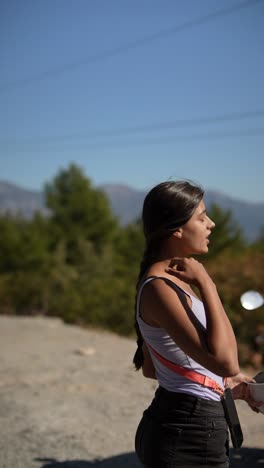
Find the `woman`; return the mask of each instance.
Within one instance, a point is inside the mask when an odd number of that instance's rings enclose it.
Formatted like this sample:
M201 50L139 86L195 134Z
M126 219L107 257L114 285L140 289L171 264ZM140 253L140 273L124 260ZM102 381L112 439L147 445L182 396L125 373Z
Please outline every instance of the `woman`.
M191 256L208 253L209 237L216 224L207 216L203 198L204 193L201 188L185 181L173 182L162 182L152 189L145 198L143 209L143 225L146 242L146 247L141 267L137 289L136 314L136 329L138 337L138 348L133 359L136 369L142 368L144 376L158 379L159 386L152 403L144 413L137 430L135 443L137 455L146 468L161 468L215 466L219 468L228 467L228 432L220 395L227 379L235 398L244 398L255 409L255 402L250 399L245 380L253 381L240 373L238 359L236 340L230 323L217 292L216 286L201 263ZM197 375L207 376L206 382L215 385L208 386L197 382ZM183 368L183 374L178 373Z

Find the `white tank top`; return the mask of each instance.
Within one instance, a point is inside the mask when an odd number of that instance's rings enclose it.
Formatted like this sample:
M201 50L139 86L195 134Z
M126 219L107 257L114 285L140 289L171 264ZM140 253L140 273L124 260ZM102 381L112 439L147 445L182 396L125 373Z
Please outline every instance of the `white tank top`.
M176 364L200 373L209 377L218 382L220 386L224 386L223 378L215 374L202 366L181 350L177 344L170 336L165 329L151 326L144 322L140 315L140 300L142 291L145 285L156 278L152 276L143 281L138 291L137 298L137 310L136 312L138 324L145 341L160 354L165 358ZM160 386L172 392L181 392L191 394L202 398L216 401L220 399L220 395L210 389L192 381L180 375L169 369L163 364L158 359L150 349L150 352L156 372L156 376ZM176 294L178 289L190 297L192 304L192 310L195 316L198 320L203 328L206 329L206 317L203 303L197 298L181 288L167 278L161 278L174 289Z

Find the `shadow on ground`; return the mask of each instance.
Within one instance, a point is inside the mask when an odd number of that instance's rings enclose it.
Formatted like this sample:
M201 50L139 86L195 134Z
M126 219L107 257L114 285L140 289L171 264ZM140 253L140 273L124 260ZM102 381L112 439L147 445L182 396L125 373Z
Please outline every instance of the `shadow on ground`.
M54 459L45 458L37 460L43 463L42 468L142 468L142 466L137 459L136 455L133 453L126 453L104 459L91 461L79 460L73 460L57 461ZM231 449L230 458L230 468L259 468L264 467L264 449L254 448L242 448L238 450Z
M37 461L43 462L42 468L142 468L142 466L136 457L135 453L126 453L104 459L90 461L80 460L73 460L57 461L54 459L37 459Z
M264 449L256 448L242 448L238 450L231 449L230 458L230 468L259 468L264 467Z

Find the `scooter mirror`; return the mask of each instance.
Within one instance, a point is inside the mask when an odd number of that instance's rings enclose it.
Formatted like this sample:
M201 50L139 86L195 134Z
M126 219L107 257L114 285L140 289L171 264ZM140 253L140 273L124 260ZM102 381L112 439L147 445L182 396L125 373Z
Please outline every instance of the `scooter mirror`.
M253 310L260 307L264 304L264 299L263 295L256 291L252 290L251 290L242 294L240 298L240 301L243 307L244 308L248 310Z

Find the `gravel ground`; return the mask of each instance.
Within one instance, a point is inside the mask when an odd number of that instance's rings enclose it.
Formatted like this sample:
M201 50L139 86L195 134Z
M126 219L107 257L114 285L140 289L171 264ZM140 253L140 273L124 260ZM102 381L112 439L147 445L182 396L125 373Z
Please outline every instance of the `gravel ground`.
M135 347L134 341L111 333L65 325L59 319L0 316L0 468L141 468L134 453L134 434L142 412L149 403L156 388L156 383L133 371L131 361ZM245 440L242 450L231 452L232 467L252 468L264 466L264 415L251 412L245 403L238 401L237 405Z

